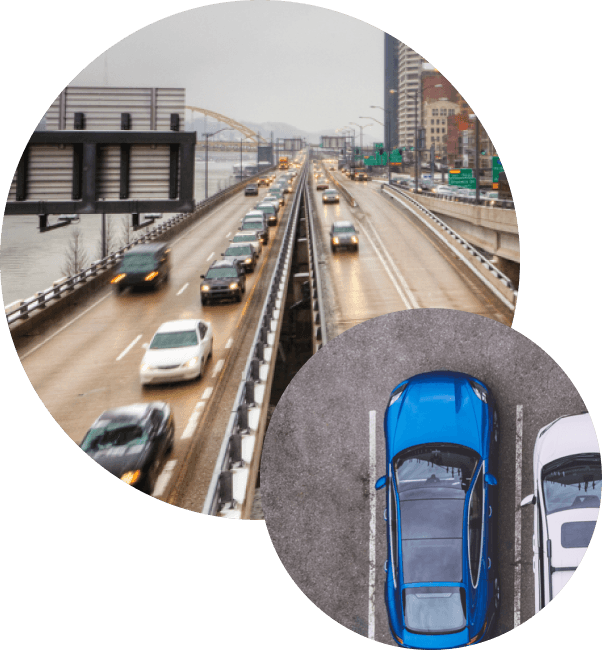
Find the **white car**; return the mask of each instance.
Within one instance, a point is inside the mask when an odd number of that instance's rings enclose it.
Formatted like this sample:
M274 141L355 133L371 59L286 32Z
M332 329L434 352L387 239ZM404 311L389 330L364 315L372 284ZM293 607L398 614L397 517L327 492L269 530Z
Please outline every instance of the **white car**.
M189 380L202 377L203 372L208 359L212 356L213 340L213 331L210 323L199 319L184 319L163 323L154 335L141 363L140 370L140 381L143 386L154 383L163 383Z
M456 193L456 191L448 186L444 185L439 185L435 187L435 192L437 195L444 196L454 196Z
M230 242L236 244L243 244L241 243L252 245L258 255L260 255L262 251L262 242L259 236L257 231L246 234L246 233L240 232L234 235Z
M540 430L537 437L534 450L534 493L522 500L521 506L534 505L533 565L535 592L535 611L539 611L555 597L573 574L584 555L593 533L600 507L602 476L599 447L590 414L585 413L559 418Z

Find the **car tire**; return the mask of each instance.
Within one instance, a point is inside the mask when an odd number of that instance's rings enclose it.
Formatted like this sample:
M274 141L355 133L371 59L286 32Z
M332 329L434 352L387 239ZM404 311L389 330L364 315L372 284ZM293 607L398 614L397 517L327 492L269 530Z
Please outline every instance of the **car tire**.
M242 290L239 290L235 297L235 301L240 303L242 300Z
M208 304L208 300L206 298L202 297L201 298L201 302L202 306L204 306Z
M170 455L173 450L174 446L174 441L175 435L173 427L170 431L170 440L166 448L165 452L165 456L166 456Z
M336 251L336 249L334 245L331 245L331 250L334 254Z
M201 362L201 363L198 376L195 378L200 381L203 377L204 367L203 359Z
M208 359L211 359L213 356L213 340L211 343L210 351L209 349Z
M114 289L115 294L118 295L119 295L124 291L124 287L116 286Z
M358 252L359 248L359 244L356 244L354 248L354 251L357 252Z

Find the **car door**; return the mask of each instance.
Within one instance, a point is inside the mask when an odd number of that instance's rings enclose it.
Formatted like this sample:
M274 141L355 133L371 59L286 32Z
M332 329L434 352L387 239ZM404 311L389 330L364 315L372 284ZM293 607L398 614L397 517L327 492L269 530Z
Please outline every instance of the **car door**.
M483 555L483 546L485 530L484 521L485 496L484 465L482 462L473 483L468 506L468 526L467 545L469 572L468 580L469 588L468 619L472 625L476 625L480 617L481 611L484 605L483 600L484 591L482 587L486 582L486 561Z

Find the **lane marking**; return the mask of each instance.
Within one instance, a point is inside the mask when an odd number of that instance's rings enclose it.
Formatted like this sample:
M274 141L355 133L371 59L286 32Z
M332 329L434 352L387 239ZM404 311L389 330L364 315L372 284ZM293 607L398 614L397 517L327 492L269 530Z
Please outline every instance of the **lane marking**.
M116 359L116 361L120 361L134 346L142 337L142 334L140 334L128 345Z
M376 534L376 491L374 486L376 482L376 411L373 410L369 412L369 475L370 509L369 546L369 580L368 603L368 638L375 639L375 592L376 558L375 540Z
M231 337L227 342L225 348L228 349L233 346L233 340Z
M226 238L229 238L231 236L231 232L229 232L226 236Z
M224 359L220 359L216 364L216 365L212 374L212 378L215 378L223 368L225 362Z
M111 295L110 291L107 294L85 310L79 315L66 324L60 328L53 334L30 350L21 356L19 357L21 361L26 358L41 347L47 343L68 327L77 321Z
M186 289L189 285L188 281L187 283L184 284L181 289L177 292L176 296L178 296L182 294Z
M173 473L175 467L177 463L177 460L169 460L166 464L155 485L152 495L154 497L160 497L165 490Z
M206 401L199 401L196 405L193 411L185 429L179 439L187 439L193 436L203 411L206 405Z
M201 398L203 400L208 400L211 395L213 391L213 387L207 387L204 392Z
M523 431L523 405L519 404L516 408L516 444L515 467L515 541L514 545L515 549L514 566L514 627L518 627L521 623L521 580L522 576L521 557L522 550L521 546L522 542L522 509L520 504L522 496L522 453Z
M213 251L209 256L206 261L210 261L214 256L215 254Z

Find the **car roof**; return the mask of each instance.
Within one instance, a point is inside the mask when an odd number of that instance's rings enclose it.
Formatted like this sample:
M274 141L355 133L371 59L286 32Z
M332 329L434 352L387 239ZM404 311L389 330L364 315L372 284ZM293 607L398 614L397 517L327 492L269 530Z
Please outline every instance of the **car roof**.
M238 265L233 261L229 260L217 260L211 264L210 269L219 268L237 268L238 270Z
M201 322L199 319L182 319L178 320L170 321L162 323L156 331L156 333L163 332L176 332L188 330L195 329L198 323Z
M341 227L354 227L354 224L350 221L346 220L340 220L342 221L337 221L333 222L333 228L334 226Z
M142 253L157 252L163 249L170 244L164 243L147 243L137 245L133 248L124 254L135 254Z
M248 217L259 217L263 218L263 212L258 210L253 210L245 214L245 218Z
M136 417L141 420L153 406L154 403L137 403L133 404L114 408L105 411L97 418L95 422L102 420L115 418L116 417L127 415Z

